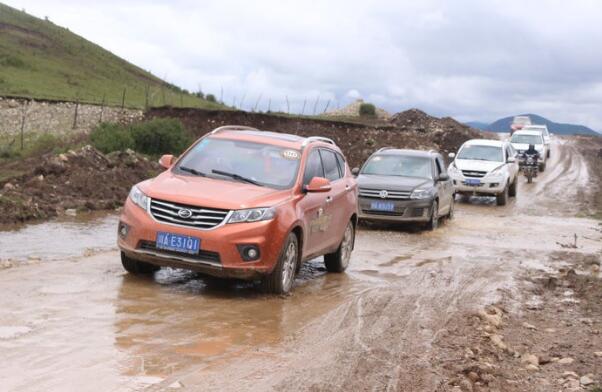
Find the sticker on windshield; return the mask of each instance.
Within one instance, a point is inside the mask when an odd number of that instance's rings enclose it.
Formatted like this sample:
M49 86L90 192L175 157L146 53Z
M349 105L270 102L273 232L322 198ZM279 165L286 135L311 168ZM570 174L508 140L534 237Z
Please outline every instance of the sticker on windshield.
M299 152L298 152L294 150L284 150L282 153L283 158L291 160L298 160L299 158Z

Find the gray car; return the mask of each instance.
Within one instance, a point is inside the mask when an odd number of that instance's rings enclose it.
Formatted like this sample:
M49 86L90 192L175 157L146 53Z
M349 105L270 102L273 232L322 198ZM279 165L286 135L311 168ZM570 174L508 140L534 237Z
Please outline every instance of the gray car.
M388 148L382 148L370 156L361 169L357 168L352 170L357 177L359 188L359 218L364 221L417 222L423 223L431 230L436 228L441 217L453 218L454 209L454 188L441 155L434 151L424 151Z

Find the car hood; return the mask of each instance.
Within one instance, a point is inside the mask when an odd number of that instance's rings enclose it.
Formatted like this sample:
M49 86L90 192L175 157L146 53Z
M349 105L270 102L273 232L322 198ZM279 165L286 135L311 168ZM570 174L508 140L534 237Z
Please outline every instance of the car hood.
M357 178L357 180L359 187L387 190L410 191L420 187L429 186L427 187L433 186L433 180L424 178L412 177L390 176L372 175L360 174Z
M267 207L275 205L291 196L291 190L278 190L235 181L184 175L177 175L168 170L156 177L139 184L140 188L148 197L197 206L224 209L238 209L258 207Z
M529 146L529 144L519 143L512 143L512 145L514 148L514 149L522 151L524 150L528 150ZM544 146L545 145L539 144L535 145L535 147L536 149L543 150Z
M480 171L489 172L498 167L504 164L503 162L491 161L473 160L457 159L455 161L455 165L458 169L463 170Z

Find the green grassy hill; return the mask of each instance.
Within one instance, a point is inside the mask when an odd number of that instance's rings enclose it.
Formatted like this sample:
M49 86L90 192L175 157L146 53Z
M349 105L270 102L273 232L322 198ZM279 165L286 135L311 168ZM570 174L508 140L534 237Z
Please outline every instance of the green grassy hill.
M0 96L20 96L44 99L68 100L95 103L100 103L104 100L108 105L121 105L124 90L125 88L125 106L132 107L158 106L165 105L210 108L224 108L222 105L199 98L163 81L150 73L141 69L93 43L47 20L42 20L0 3Z

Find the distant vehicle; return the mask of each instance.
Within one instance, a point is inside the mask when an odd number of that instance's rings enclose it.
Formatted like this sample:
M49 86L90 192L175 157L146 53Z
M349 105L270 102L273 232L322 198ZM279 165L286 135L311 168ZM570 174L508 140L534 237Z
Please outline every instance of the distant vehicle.
M353 173L358 175L357 179L359 188L359 216L361 220L397 222L420 222L425 223L428 229L433 230L438 226L440 217L452 218L454 211L454 190L442 157L439 153L422 151L390 148L382 148L370 156L361 169L355 168Z
M550 144L551 140L551 136L548 129L546 125L530 125L524 127L523 130L527 130L532 131L532 130L537 131L541 133L544 140L544 143L546 147L546 157L549 158L551 154L550 149L551 151L551 146Z
M515 116L511 125L511 134L515 133L514 132L532 124L529 116Z
M184 268L219 277L260 280L265 291L273 293L289 293L301 262L323 255L326 269L332 272L342 272L347 268L354 245L357 216L357 185L341 151L332 140L321 137L305 138L293 135L259 131L248 127L226 126L217 129L199 140L178 159L166 154L159 161L166 170L158 176L135 185L126 201L118 226L118 240L123 267L133 274L151 273L163 266Z
M522 129L524 130L517 131L511 136L510 142L519 155L522 155L529 147L529 145L534 145L535 150L539 153L539 158L538 163L539 167L539 171L545 171L548 152L541 130ZM519 164L522 162L522 159Z
M510 143L505 141L480 139L472 139L462 145L457 155L450 153L449 157L455 159L450 165L448 171L452 179L455 190L457 194L484 196L496 196L498 205L506 205L509 196L516 197L519 168L516 156L516 152Z

